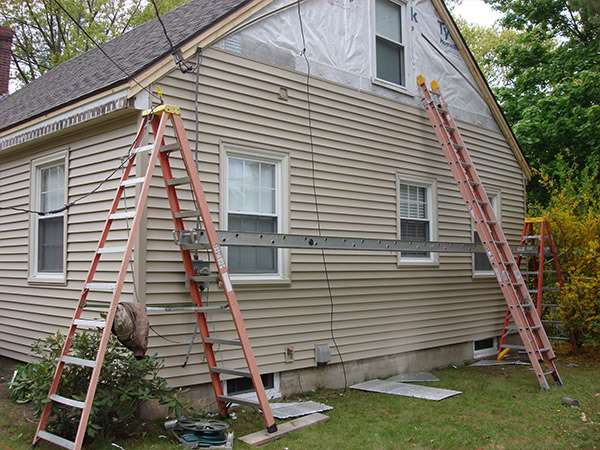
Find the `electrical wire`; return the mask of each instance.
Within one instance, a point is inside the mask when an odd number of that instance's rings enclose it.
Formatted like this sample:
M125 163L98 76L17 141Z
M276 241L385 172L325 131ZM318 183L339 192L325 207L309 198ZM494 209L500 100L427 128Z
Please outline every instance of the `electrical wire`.
M163 30L165 36L169 44L171 51L174 51L174 47L172 42L168 35L166 28L160 16L160 11L159 13L158 7L155 1L156 0L151 0L151 2L155 10L156 16Z
M151 0L155 10L156 17L162 28L165 36L169 44L171 52L174 58L175 63L182 73L186 73L195 71L198 65L194 66L190 66L186 63L181 54L174 46L167 32L167 30L162 19L157 5L155 0Z
M312 186L316 216L318 233L320 238L322 235L321 224L316 183L314 140L312 122L312 113L310 87L310 76L311 72L309 59L306 54L306 42L300 6L301 0L297 0L297 8L303 47L300 54L304 57L307 66L306 85L307 107L308 120L309 140L311 155ZM340 359L342 369L344 378L344 390L344 395L348 386L347 376L344 361L335 337L334 328L334 302L328 268L324 249L321 252L325 277L330 303L330 330L332 341Z
M145 91L159 100L162 105L162 98L155 94L151 92L148 88L143 86L136 80L112 58L107 54L104 50L87 32L81 25L78 21L73 18L73 17L58 0L54 0L57 5L62 9L69 18L83 33L114 65L126 75L128 79L138 85L141 89Z
M133 154L131 153L134 143L132 143L129 148L126 156L121 158L121 164L117 167L95 187L89 192L81 196L59 208L49 211L45 211L15 207L0 207L1 210L11 210L35 214L42 216L56 214L69 209L74 205L97 192L102 186L112 178L117 171L121 170L128 161L132 158Z

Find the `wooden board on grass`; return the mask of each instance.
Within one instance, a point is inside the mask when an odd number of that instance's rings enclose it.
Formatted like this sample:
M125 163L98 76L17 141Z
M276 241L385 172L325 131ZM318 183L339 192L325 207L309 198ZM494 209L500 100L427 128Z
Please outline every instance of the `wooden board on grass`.
M301 417L285 423L278 425L278 430L273 433L268 433L266 429L238 438L248 444L257 446L265 444L282 437L294 431L324 422L328 421L330 417L323 414L316 413L307 416Z

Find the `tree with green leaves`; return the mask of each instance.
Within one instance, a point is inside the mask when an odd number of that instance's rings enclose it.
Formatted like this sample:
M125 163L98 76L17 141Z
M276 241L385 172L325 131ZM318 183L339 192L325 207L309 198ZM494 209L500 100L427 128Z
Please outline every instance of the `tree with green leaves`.
M499 45L496 49L497 64L505 69L506 85L496 88L495 92L520 144L533 167L543 170L551 176L557 176L561 168L556 163L558 156L572 168L598 167L600 163L600 0L484 0L496 9L504 13L501 23L505 28L516 31L513 41ZM548 198L535 179L529 189L530 200L546 203Z
M0 4L0 25L10 27L14 33L12 55L12 61L15 72L14 78L22 85L30 82L60 63L93 48L94 43L101 44L114 38L140 24L156 17L154 5L144 0L88 0L84 1L72 0L3 0ZM155 0L161 14L187 2L187 0Z
M518 32L514 30L502 28L498 23L488 27L468 22L464 19L456 16L455 20L470 50L491 87L498 87L506 84L507 68L498 63L497 47L501 46L510 45L515 39Z

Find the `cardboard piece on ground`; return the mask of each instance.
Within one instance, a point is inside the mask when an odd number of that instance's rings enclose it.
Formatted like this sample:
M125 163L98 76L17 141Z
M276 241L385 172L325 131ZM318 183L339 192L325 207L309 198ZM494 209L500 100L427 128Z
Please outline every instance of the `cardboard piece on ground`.
M305 402L281 403L272 403L270 404L273 416L278 419L286 419L295 417L299 417L319 412L327 411L333 409L333 407L312 401Z
M404 383L386 381L376 379L351 386L351 388L366 391L411 397L437 401L463 393L460 391L456 391L429 387Z
M499 362L496 360L480 360L472 364L471 363L470 366L475 367L494 366L509 365L531 365L531 363L519 361L518 360L512 361L503 361Z
M387 379L387 381L404 382L438 382L440 381L437 377L430 373L426 372L418 372L416 373L404 373L396 375Z
M309 415L278 425L278 431L269 434L266 429L238 438L247 444L256 446L265 444L282 437L294 431L324 422L328 421L331 417L318 413Z

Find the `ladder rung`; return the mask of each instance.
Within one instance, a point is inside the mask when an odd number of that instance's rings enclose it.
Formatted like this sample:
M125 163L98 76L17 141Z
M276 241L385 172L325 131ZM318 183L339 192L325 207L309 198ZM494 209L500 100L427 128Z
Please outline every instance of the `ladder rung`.
M505 245L506 243L506 241L495 241L493 242L497 245Z
M553 308L558 307L558 304L554 304L552 303L548 304L546 303L542 303L541 306L544 307L548 307Z
M145 181L145 177L138 177L136 178L132 178L124 180L121 182L121 186L130 186L143 183Z
M68 356L64 356L61 358L64 363L77 365L81 366L90 367L92 368L96 366L96 362L94 360L90 360L79 358Z
M229 313L230 309L226 306L204 306L200 307L186 306L161 307L155 306L148 306L146 311L165 311L169 312L174 311L186 311L208 313Z
M564 341L570 341L570 338L564 337L562 337L548 336L548 339Z
M543 348L536 350L535 349L535 353L540 353L549 352L551 349L551 347L545 347L547 348Z
M476 187L481 185L481 183L479 182L469 180L468 182L471 186Z
M204 339L205 344L206 343L213 344L220 344L236 346L241 346L241 342L239 340L235 339L224 339L208 337Z
M233 369L231 369L220 367L214 366L216 367L210 367L211 372L228 374L236 376L250 378L251 376L250 372Z
M488 205L489 205L489 202L488 202L484 200L476 200L478 204L483 206Z
M503 261L502 264L504 264L506 266L510 266L514 265L514 262L512 261Z
M542 319L541 322L545 324L563 324L563 321L561 320L556 320Z
M497 224L497 222L492 220L488 220L484 221L489 225L492 226Z
M518 327L514 326L507 326L505 329L508 331L518 331L519 329ZM536 326L526 327L525 330L537 330L543 328L539 325Z
M545 372L544 375L544 376L553 375L556 373L556 370L552 370L554 371Z
M198 283L199 282L217 282L221 281L220 277L216 275L202 275L198 276L193 276L189 277L190 280Z
M509 348L513 350L525 350L525 346L521 345L515 345L505 344L501 346L503 349L508 348Z
M85 407L85 402L79 401L61 396L56 394L51 394L49 397L51 400L65 405L77 408L82 409Z
M122 212L111 214L109 218L112 220L121 219L126 219L135 217L135 210L131 211L125 212Z
M47 432L42 430L40 430L37 435L40 438L52 443L68 449L75 449L75 444L74 442L53 434Z
M468 168L473 166L469 163L462 161L460 161L460 165L464 167L464 168Z
M260 404L256 401L249 399L235 397L233 396L219 395L218 398L221 401L227 403L234 403L242 405L244 405L255 408L260 408Z
M453 147L458 150L460 150L464 148L464 146L460 144L456 143L452 143Z
M522 236L522 240L533 239L541 239L541 235L525 235L527 236ZM550 237L546 235L545 238L546 239L548 239Z
M146 145L138 147L132 151L135 153L135 154L147 151L147 152L151 152L153 150L154 144L148 144L150 145Z
M522 271L524 272L520 272L524 275L539 275L539 272L537 271ZM556 274L556 270L545 270L544 269L543 274Z
M76 319L75 318L74 323L76 326L80 326L88 328L103 328L107 325L105 321L92 320Z
M160 147L160 152L165 153L171 152L174 151L178 151L180 150L180 146L178 143L175 143L166 145Z
M126 247L105 247L97 249L97 253L101 254L108 253L123 253L126 251Z
M556 287L544 287L543 286L542 291L560 291L560 288ZM532 289L528 291L530 292L529 293L535 294L539 293L537 289Z
M198 217L200 216L200 212L196 210L192 211L183 211L175 212L174 215L175 218L181 218L194 217Z
M116 288L116 284L114 283L87 283L85 286L86 289L96 291L112 291Z
M442 114L447 114L449 111L448 110L443 108L439 106L436 106L436 109Z
M451 126L446 124L443 124L443 126L446 130L451 131L455 131L457 130L456 127Z
M166 184L170 186L175 186L185 184L189 184L191 179L187 176L184 177L174 178L166 180Z

